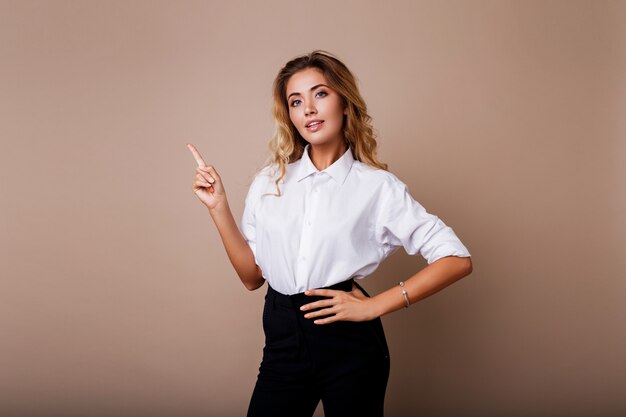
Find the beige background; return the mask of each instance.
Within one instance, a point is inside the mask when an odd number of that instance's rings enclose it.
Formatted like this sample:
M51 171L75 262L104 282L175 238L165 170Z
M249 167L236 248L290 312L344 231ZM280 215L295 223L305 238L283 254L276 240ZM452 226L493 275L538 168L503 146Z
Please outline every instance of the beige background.
M287 59L319 47L339 55L356 74L380 136L381 157L408 186L416 199L450 225L473 253L474 274L419 304L383 317L392 358L386 406L388 416L613 416L626 413L626 334L624 330L626 283L626 168L626 3L601 1L399 1L305 2L43 1L0 2L0 216L0 416L242 416L254 385L263 346L261 312L266 286L255 292L246 292L232 269L208 213L191 191L195 164L184 143L193 142L223 176L234 215L239 222L250 177L263 161L271 129L270 88L274 76ZM370 293L378 293L415 273L425 262L400 250L362 283Z

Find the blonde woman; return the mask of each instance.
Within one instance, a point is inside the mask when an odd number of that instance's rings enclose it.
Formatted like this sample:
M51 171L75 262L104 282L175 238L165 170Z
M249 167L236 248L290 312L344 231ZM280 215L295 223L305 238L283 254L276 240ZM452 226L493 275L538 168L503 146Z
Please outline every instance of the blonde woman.
M312 416L321 399L326 417L343 416L383 416L385 394L390 366L390 356L380 317L424 299L472 272L470 253L450 227L413 199L404 183L387 170L387 166L377 159L377 145L365 103L358 90L354 76L341 61L329 53L319 50L290 60L279 72L273 84L273 112L276 122L276 130L270 142L271 155L266 164L255 176L248 192L240 228L236 225L229 207L223 183L214 166L207 165L193 145L188 145L198 165L192 190L206 206L217 227L230 260L245 287L253 291L268 283L262 320L265 337L265 345L256 384L248 408L248 416ZM425 258L429 264L411 277L384 292L372 297L356 282L372 273L382 261L399 247Z

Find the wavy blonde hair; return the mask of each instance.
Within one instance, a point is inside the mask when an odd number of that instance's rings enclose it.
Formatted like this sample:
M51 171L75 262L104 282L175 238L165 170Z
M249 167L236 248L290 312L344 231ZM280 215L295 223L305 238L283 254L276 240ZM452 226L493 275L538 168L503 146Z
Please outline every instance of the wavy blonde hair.
M277 75L273 84L273 107L272 111L275 121L275 129L269 144L270 155L264 166L277 165L280 171L280 175L276 180L277 196L282 195L278 183L286 175L286 165L300 159L308 142L299 134L297 129L290 120L286 91L286 86L291 76L300 71L310 68L316 68L322 72L331 88L340 96L348 114L344 115L343 134L346 145L352 148L353 157L357 160L377 168L388 170L387 165L377 159L377 143L370 116L367 112L367 107L358 89L354 75L338 58L323 50L315 50L307 54L297 57L287 62Z

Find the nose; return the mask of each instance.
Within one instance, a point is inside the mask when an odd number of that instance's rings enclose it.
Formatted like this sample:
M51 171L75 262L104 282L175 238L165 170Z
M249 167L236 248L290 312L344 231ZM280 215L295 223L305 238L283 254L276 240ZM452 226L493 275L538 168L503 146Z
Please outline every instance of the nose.
M305 116L309 116L311 114L316 113L316 109L314 105L309 101L307 105L306 103L304 110L305 114Z

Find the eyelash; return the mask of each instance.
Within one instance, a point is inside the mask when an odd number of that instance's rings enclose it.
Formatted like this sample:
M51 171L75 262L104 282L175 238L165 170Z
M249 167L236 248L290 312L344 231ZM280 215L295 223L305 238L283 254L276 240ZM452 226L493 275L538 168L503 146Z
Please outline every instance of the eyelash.
M296 99L291 102L290 107L294 107L294 104L299 101L301 100ZM325 95L323 96L325 96L329 95L324 91L320 91L316 93L316 95L321 93Z

